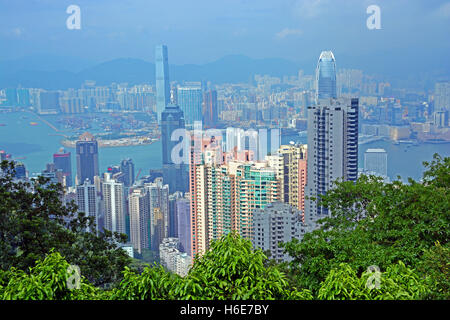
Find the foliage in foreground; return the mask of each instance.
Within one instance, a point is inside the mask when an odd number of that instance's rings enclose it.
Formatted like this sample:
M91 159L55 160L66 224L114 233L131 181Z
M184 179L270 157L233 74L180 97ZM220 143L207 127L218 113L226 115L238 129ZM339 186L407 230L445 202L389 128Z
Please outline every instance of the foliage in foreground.
M424 173L422 183L409 179L407 184L400 181L385 184L379 178L372 176L362 176L355 182L339 182L321 200L322 204L330 209L331 216L321 220L321 228L305 235L301 242L295 239L284 245L285 250L293 259L290 263L284 265L285 272L289 274L290 283L309 289L315 294L320 293L322 284L334 269L339 269L342 264L348 265L360 276L372 265L376 265L383 271L387 271L390 266L397 265L400 261L419 274L422 279L427 278L428 285L432 290L427 297L434 299L449 299L450 280L448 270L449 261L450 213L450 159L435 155L432 163L424 163L427 169Z
M0 299L27 300L187 300L231 300L246 299L250 300L291 299L300 300L325 299L421 299L427 296L429 289L425 281L415 271L408 268L402 263L388 267L387 271L379 275L379 288L370 289L368 283L373 274L365 272L360 278L349 265L341 264L338 269L333 269L321 285L317 296L313 296L308 289L299 290L290 286L286 280L285 275L274 267L264 267L265 255L259 250L253 250L250 242L235 234L230 234L213 243L211 249L195 263L189 274L184 278L169 272L159 266L146 267L140 275L126 267L123 279L118 286L110 290L98 289L81 276L79 289L70 289L69 284L73 283L73 274L68 273L69 263L57 252L50 253L43 261L39 261L27 272L13 268L5 272L0 272Z
M3 161L0 167L0 269L7 270L12 267L27 272L30 267L34 266L35 261L45 258L52 248L63 255L72 264L77 264L89 281L97 286L113 284L120 281L121 272L130 262L129 256L116 244L126 240L126 236L110 232L106 230L98 235L86 230L96 228L92 217L86 217L83 213L79 213L75 203L64 204L62 200L63 190L61 185L50 184L48 179L41 177L31 182L16 181L14 178L15 170L13 162Z

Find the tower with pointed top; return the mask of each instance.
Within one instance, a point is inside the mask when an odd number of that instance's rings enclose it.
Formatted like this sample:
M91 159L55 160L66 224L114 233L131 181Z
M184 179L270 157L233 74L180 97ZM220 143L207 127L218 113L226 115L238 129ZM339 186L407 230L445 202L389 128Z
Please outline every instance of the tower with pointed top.
M337 98L336 85L336 61L334 55L332 51L323 51L320 55L317 65L316 70L316 77L315 81L316 85L316 103L318 103L320 99L328 99L332 98L335 99Z

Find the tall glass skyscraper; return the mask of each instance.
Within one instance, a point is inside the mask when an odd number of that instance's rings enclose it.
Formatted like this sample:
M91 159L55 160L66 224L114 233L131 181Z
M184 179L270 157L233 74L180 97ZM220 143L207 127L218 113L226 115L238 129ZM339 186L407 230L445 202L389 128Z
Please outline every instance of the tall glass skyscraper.
M156 111L159 122L161 118L161 114L167 105L170 101L170 87L169 78L168 55L167 45L157 45L155 51L155 56L156 88Z
M76 151L77 173L77 184L79 185L84 183L87 178L92 183L94 183L94 176L99 176L98 148L98 143L92 134L87 132L82 135L76 143Z
M179 164L175 164L172 160L171 154L173 149L180 141L172 141L171 138L173 132L178 129L184 129L185 125L183 113L179 106L172 104L168 104L161 115L161 129L162 151L163 175L164 183L168 184L170 192L180 191L184 192L188 191L188 165L183 163Z
M56 169L58 169L62 170L63 174L66 178L66 186L72 186L72 174L71 157L71 153L69 152L65 152L64 149L60 149L59 152L54 154L53 157L53 162L55 166Z
M179 87L177 93L178 103L185 116L185 120L186 124L192 124L196 121L202 121L202 109L203 93L201 87Z
M317 64L316 73L316 102L321 99L337 98L336 87L336 64L334 54L330 51L323 51L320 56Z
M125 188L126 187L131 187L135 181L134 164L131 158L128 158L121 161L120 170L124 175L123 180Z

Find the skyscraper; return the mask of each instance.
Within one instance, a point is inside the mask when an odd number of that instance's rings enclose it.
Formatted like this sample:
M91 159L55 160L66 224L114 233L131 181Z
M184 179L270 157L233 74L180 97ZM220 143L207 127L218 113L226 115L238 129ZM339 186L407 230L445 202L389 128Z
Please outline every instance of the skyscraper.
M307 179L307 145L299 145L291 144L289 145L282 145L275 154L266 157L270 167L274 168L277 173L277 179L280 185L280 196L281 202L287 203L301 210L302 216L304 212L304 206L305 196L304 191Z
M338 101L332 100L325 104L321 104L314 106L308 107L308 155L307 170L308 174L305 194L309 197L319 197L324 194L333 187L333 183L338 179L346 181L356 181L357 177L358 163L358 99L351 99L351 103L341 100ZM328 214L328 210L318 205L316 200L309 199L305 201L306 222L322 218Z
M191 248L192 256L202 255L209 248L211 241L217 239L233 230L237 231L241 236L250 239L252 232L252 211L258 208L262 208L269 203L279 200L279 186L276 176L276 170L268 166L267 162L251 162L252 157L243 156L249 160L236 160L242 156L236 154L232 155L223 154L220 139L202 139L200 150L193 149L191 153L190 176L191 221ZM241 151L247 155L250 151Z
M150 225L152 240L153 241L154 231L161 227L162 233L161 238L168 237L169 231L169 187L167 184L163 184L163 180L157 177L153 183L145 183L144 186L148 194L149 198ZM159 246L159 243L153 243L152 241L151 246L152 250L158 250ZM159 217L154 214L161 214L163 221L157 227Z
M170 101L170 88L169 77L168 54L167 45L157 45L155 51L155 61L156 83L156 110L158 121L161 119L161 114L167 105Z
M174 148L182 140L181 136L178 141L172 141L171 138L175 130L180 129L184 129L185 125L183 113L179 107L179 106L172 104L168 104L161 115L161 129L162 151L163 175L164 183L168 183L170 192L173 193L177 191L186 192L188 189L188 165L184 163L174 163L171 154Z
M164 217L163 213L159 207L155 207L152 213L151 234L151 249L154 251L159 251L160 245L163 241L164 238L168 238L165 232L166 226L164 222Z
M280 247L279 244L289 242L294 238L301 240L308 229L302 221L302 212L286 203L273 203L268 205L263 209L256 209L253 214L253 230L252 243L255 248L259 248L265 251L267 250L271 252L270 258L279 261L290 261L293 259L288 254L284 253L284 248Z
M203 123L206 128L216 127L218 121L217 98L217 91L215 90L208 90L203 93Z
M383 149L367 149L364 154L364 169L367 173L379 175L385 177L387 176L387 152Z
M124 186L127 187L131 187L133 184L135 180L135 175L134 164L131 158L128 158L121 161L120 170L123 174L123 178Z
M65 150L64 149L60 149L58 153L53 154L53 162L57 170L62 170L66 185L68 187L72 186L72 172L71 157L71 153L69 152L65 152Z
M96 225L96 229L88 231L94 232L101 231L103 226L100 226L100 198L98 195L98 191L95 185L88 180L85 180L83 184L78 185L76 188L76 201L78 208L78 212L84 212L88 216L93 218Z
M76 143L76 150L77 172L77 184L83 184L86 179L89 179L93 184L94 180L94 176L99 176L98 153L98 143L92 134L86 132L80 136L78 141Z
M203 93L201 87L188 86L184 87L178 87L177 94L178 103L185 116L185 123L192 125L196 121L202 121L202 107Z
M334 54L330 51L323 51L320 55L317 65L316 72L316 102L321 99L337 98L336 87L336 64Z
M113 232L117 232L121 233L126 234L125 202L124 187L123 183L120 183L111 178L111 176L109 173L105 173L105 179L102 183L103 205L104 212L105 218L105 229Z
M186 198L180 198L176 200L176 208L177 220L178 224L177 227L178 231L177 232L180 242L180 251L187 253L187 255L191 256L191 243L190 236L191 232L190 209L190 204L189 195L187 195Z
M136 188L130 193L128 201L129 205L130 225L130 240L133 245L133 248L141 254L143 249L149 248L150 239L149 230L148 225L149 227L150 211L149 198L144 188Z

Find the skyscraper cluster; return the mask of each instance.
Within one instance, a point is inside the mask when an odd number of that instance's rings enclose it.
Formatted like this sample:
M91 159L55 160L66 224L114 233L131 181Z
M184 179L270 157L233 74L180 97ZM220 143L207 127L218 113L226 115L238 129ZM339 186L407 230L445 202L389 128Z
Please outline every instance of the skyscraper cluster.
M193 256L200 255L210 248L211 242L234 230L247 239L251 239L253 232L253 212L257 209L261 209L273 202L285 202L298 208L303 206L304 200L304 186L306 179L306 147L302 145L281 146L277 152L269 156L264 160L256 161L252 152L248 150L238 151L237 148L231 152L223 152L223 142L217 138L201 137L198 142L198 149L192 148L191 152L190 173L191 225L191 248Z

